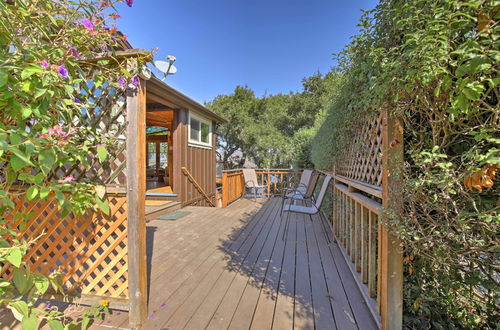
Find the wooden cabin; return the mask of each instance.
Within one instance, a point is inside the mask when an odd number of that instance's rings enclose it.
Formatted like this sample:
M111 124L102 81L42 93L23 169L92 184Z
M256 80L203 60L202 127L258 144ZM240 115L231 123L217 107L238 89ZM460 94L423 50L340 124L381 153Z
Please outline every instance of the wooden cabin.
M216 125L226 121L202 105L164 83L160 80L154 77L145 82L146 100L146 130L145 141L139 142L146 147L146 218L152 218L162 211L189 205L210 206L215 206L216 182ZM162 200L170 202L164 205L160 204Z

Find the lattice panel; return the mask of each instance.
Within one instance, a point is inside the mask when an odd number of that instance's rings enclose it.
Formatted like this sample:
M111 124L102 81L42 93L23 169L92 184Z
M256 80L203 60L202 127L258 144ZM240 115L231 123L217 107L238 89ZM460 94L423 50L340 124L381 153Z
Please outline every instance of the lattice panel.
M346 154L344 165L337 167L337 174L373 185L382 186L382 162L381 158L382 146L382 120L380 115L377 115L364 123L364 125L357 132L353 140L352 146Z
M74 295L87 294L117 298L128 298L127 224L126 195L108 196L111 209L111 215L107 216L101 213L89 211L87 215L76 217L72 214L62 219L56 201L38 202L27 202L20 198L16 200L16 210L6 218L13 223L19 234L17 238L28 241L44 233L29 249L24 260L33 270L48 275L54 272L63 272L63 283L67 293ZM24 224L15 221L13 214L19 211L26 213L33 212L33 216ZM2 274L2 278L9 279L12 275L11 269L6 269Z
M59 167L54 171L53 178L58 179L71 175L78 180L85 180L97 184L111 184L126 185L126 142L125 144L127 126L126 115L126 98L124 90L115 88L106 83L98 87L92 83L87 83L82 89L94 106L82 112L81 116L73 119L72 126L79 127L84 127L88 129L88 133L85 139L99 143L105 143L108 153L108 157L105 162L101 163L95 154L89 155L87 159L88 164L76 164L70 167Z

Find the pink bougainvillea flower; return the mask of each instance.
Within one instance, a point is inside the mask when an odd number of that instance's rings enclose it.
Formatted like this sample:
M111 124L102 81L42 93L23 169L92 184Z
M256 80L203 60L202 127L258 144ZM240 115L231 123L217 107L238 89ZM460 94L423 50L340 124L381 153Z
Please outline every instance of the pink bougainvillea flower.
M136 88L139 84L139 80L138 76L134 76L132 80L132 83Z
M113 19L118 19L122 17L120 15L116 13L111 13L113 14L109 14L109 17Z
M118 83L122 88L125 84L125 79L123 76L119 78Z
M74 181L76 179L72 176L67 176L63 179L58 181L61 183L70 183Z
M49 69L49 65L47 60L45 59L43 59L40 64L40 65L43 69L47 70Z
M82 19L80 22L86 29L90 31L94 31L94 25L92 21L88 19Z
M121 37L122 40L126 41L127 39L127 35L123 34Z
M64 78L68 78L68 72L64 64L63 64L57 67L57 69L59 74Z
M42 134L41 133L40 138L45 139L47 139L49 136L49 134Z
M132 7L133 4L133 0L126 0L126 4L130 7Z
M48 134L50 135L59 134L57 133L62 132L62 129L60 125L57 125L52 128L49 128L48 130Z

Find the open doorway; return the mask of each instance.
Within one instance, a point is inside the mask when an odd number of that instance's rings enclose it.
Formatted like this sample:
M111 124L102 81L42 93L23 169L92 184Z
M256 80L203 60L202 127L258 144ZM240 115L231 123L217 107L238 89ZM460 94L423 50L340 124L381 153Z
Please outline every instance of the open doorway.
M150 196L153 194L157 195L160 194L166 197L174 194L173 189L173 127L174 111L162 109L148 109L146 116L146 184L146 193Z
M167 127L155 126L149 126L146 131L146 155L146 190L149 192L173 193L171 186L172 177L169 174L169 142L171 133Z

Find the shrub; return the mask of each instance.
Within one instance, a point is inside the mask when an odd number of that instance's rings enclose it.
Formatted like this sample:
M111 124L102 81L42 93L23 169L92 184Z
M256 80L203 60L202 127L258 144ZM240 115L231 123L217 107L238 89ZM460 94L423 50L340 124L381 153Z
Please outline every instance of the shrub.
M405 327L412 328L494 328L498 321L498 238L500 218L498 171L500 167L500 122L498 76L500 28L498 24L500 1L383 0L374 10L364 13L360 24L361 31L338 57L344 79L340 92L313 142L312 158L317 168L328 168L341 162L344 150L361 119L384 108L401 117L405 124L404 142L405 154L405 213L403 219L396 219L392 231L404 240L406 252L404 297Z

